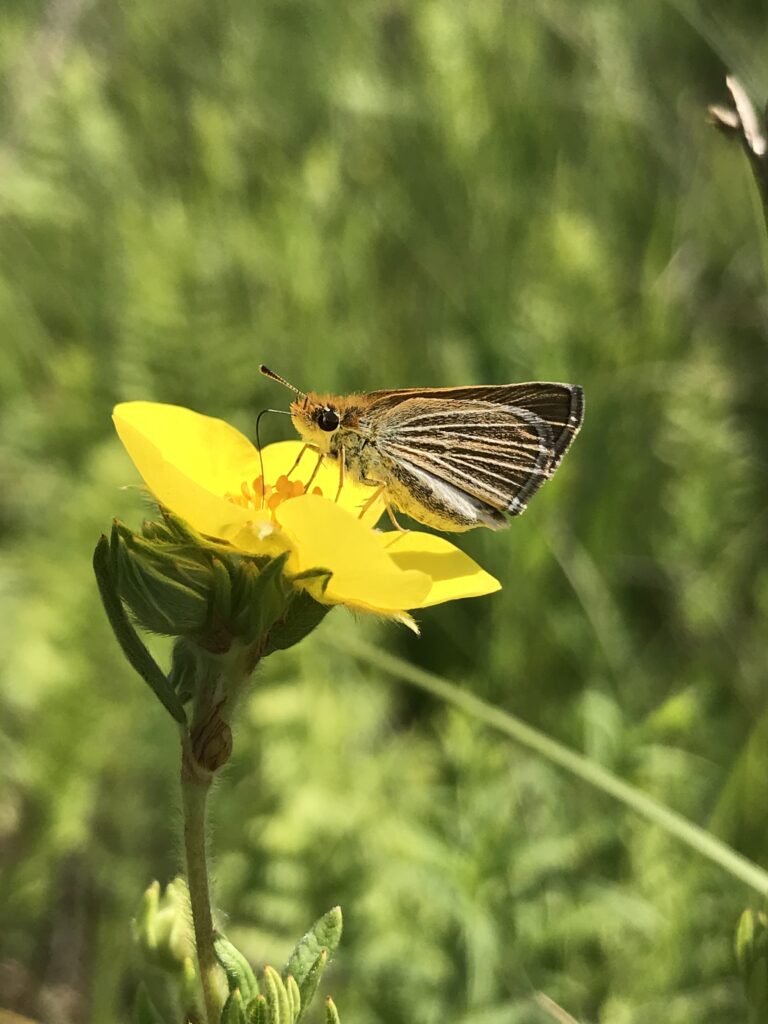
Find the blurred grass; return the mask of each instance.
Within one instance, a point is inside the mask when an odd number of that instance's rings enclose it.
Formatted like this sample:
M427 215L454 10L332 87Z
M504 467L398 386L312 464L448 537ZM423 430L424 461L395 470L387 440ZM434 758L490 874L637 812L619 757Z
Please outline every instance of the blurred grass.
M422 4L179 3L14 0L0 9L0 609L0 1004L52 1023L125 1021L138 970L127 924L145 884L176 871L176 736L121 660L100 609L90 571L91 548L114 514L138 522L133 472L109 429L112 403L138 397L178 402L253 429L257 409L286 400L256 373L262 359L302 387L338 390L552 378L585 385L586 426L559 474L506 536L472 533L460 543L505 582L501 595L423 612L421 639L335 611L322 629L365 636L522 717L705 826L765 867L768 862L765 719L766 510L768 506L765 277L745 162L704 124L706 103L724 98L723 73L735 70L759 99L767 95L765 14L756 2L642 4L425 0ZM549 1019L532 997L541 990L582 1021L726 1024L745 1015L731 949L747 890L649 825L472 723L337 653L319 638L266 663L236 739L236 758L216 796L217 893L231 934L255 960L279 960L316 914L341 902L348 926L330 983L345 1021L505 1024Z

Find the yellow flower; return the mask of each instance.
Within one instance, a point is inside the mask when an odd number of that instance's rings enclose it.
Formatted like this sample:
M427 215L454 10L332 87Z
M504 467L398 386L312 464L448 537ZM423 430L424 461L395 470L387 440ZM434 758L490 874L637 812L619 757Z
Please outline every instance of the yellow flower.
M303 445L297 440L268 445L262 452L264 478L258 451L244 435L225 422L177 406L139 401L119 404L112 413L117 432L144 481L157 500L205 536L223 541L244 552L274 556L288 551L287 572L297 574L322 567L332 573L324 593L312 592L318 600L408 620L405 611L460 598L478 596L497 591L501 584L445 538L419 532L380 532L373 529L385 508L378 498L361 517L360 512L371 496L372 489L346 479L337 502L339 467L324 460L305 494L305 485L316 466L317 456L307 451L298 466L294 465Z

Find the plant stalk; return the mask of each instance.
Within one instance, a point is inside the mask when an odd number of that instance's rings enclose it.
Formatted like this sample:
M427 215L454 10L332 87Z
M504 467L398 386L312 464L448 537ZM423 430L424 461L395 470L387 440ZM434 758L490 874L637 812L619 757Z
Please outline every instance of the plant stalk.
M417 667L366 642L350 636L333 640L333 647L364 660L389 674L407 681L538 754L595 788L605 793L687 845L764 897L768 897L768 871L736 851L714 835L583 755L577 753L508 713L488 703L441 677Z
M184 844L187 879L194 930L198 965L204 999L207 1024L219 1024L223 1004L220 980L220 970L214 952L213 941L214 935L207 862L206 833L206 807L213 774L203 770L195 763L187 734L182 741L181 791L182 797Z

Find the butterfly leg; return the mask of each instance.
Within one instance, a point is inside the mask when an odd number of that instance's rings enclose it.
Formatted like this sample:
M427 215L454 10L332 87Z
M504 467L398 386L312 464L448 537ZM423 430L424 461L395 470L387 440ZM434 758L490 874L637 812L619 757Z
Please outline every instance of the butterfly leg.
M310 476L305 485L305 493L309 493L309 489L317 474L324 459L324 455L319 452L318 460ZM311 446L307 445L306 444L305 449Z
M334 501L338 502L344 482L345 472L345 458L344 447L341 445L339 452L339 483Z
M386 509L389 517L396 530L401 534L406 534L410 532L410 530L402 527L399 523L395 516L393 506L386 502Z
M365 514L381 494L385 487L385 484L380 484L376 489L369 499L367 499L361 507L358 518L362 519Z
M285 475L289 478L296 469L300 463L304 454L311 446L308 444L304 444L299 453L295 461L291 467Z
M358 518L362 518L368 510L385 489L386 485L381 483L368 500L362 506ZM395 516L393 508L388 502L385 502L386 510L392 523L397 531L401 534L405 534L411 531L400 525Z

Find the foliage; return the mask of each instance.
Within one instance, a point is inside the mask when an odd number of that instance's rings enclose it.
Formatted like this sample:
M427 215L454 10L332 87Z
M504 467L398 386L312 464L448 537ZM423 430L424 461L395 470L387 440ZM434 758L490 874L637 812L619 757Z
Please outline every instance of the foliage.
M424 4L210 3L13 0L0 11L0 172L0 615L4 636L0 658L0 1005L44 1021L130 1021L140 964L127 926L150 879L175 877L177 739L172 724L123 662L100 607L89 564L94 542L114 514L137 527L136 495L119 489L136 478L108 424L114 402L139 398L179 403L230 420L253 437L256 410L286 402L256 371L262 359L302 387L333 391L550 378L582 383L588 400L585 426L561 471L505 536L477 531L459 543L505 583L501 594L420 612L421 637L335 611L310 640L264 662L236 733L235 757L216 796L217 898L225 932L252 964L283 963L306 923L337 903L345 909L345 943L327 974L345 1020L368 1024L508 1024L548 1020L539 991L583 1021L731 1024L748 1013L732 940L750 894L737 882L602 795L333 646L330 631L355 630L510 710L700 822L761 864L767 863L765 647L768 577L763 538L768 504L765 271L744 158L704 124L706 103L723 99L726 67L764 98L765 14L750 0L728 5L643 4L425 0ZM289 435L276 416L268 440ZM167 666L164 640L151 650Z

